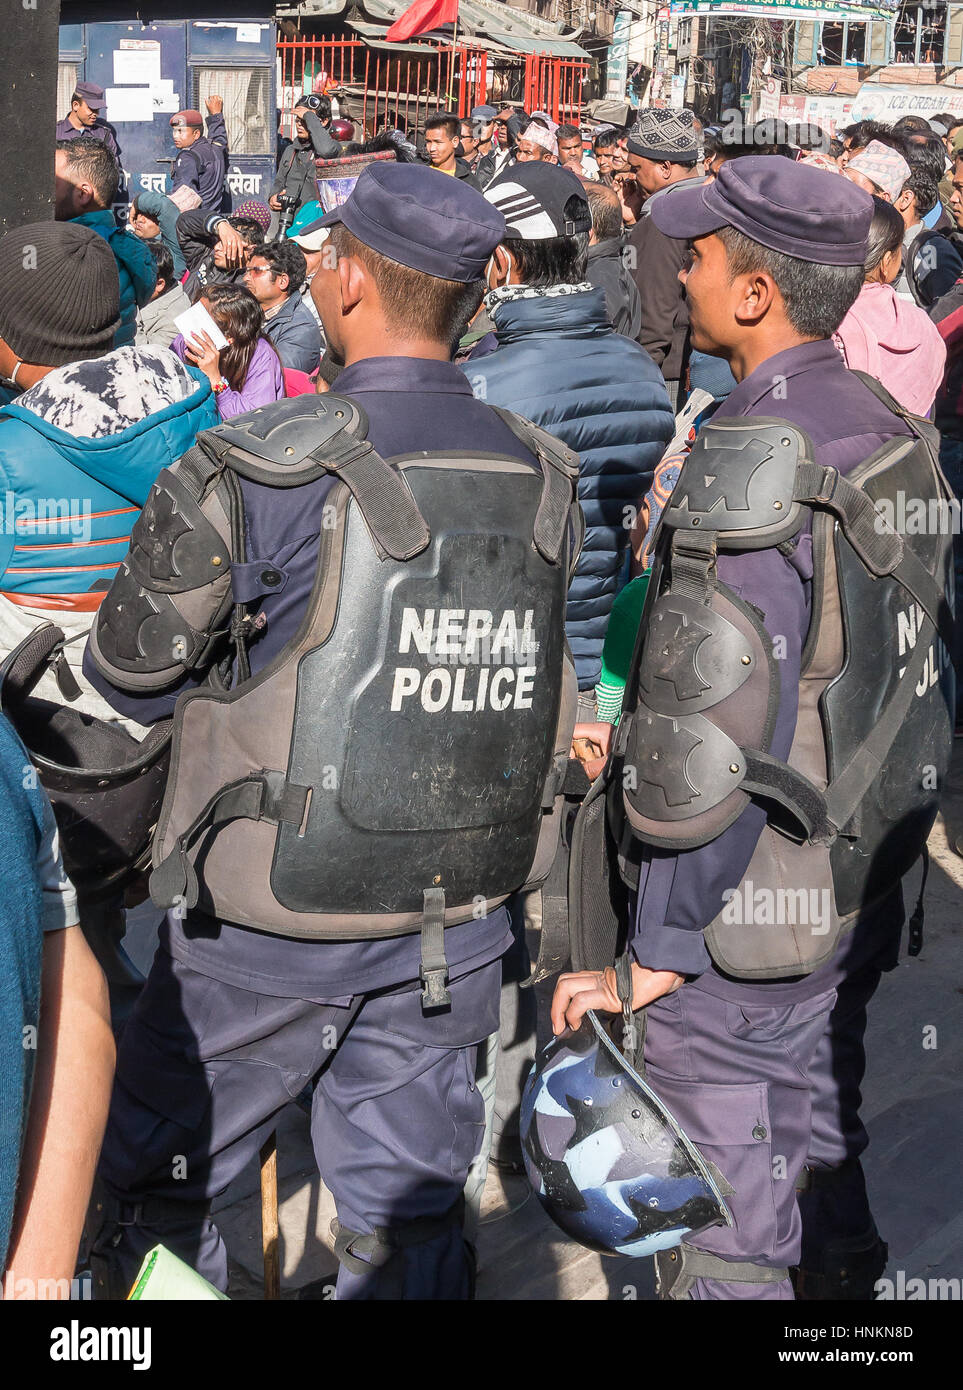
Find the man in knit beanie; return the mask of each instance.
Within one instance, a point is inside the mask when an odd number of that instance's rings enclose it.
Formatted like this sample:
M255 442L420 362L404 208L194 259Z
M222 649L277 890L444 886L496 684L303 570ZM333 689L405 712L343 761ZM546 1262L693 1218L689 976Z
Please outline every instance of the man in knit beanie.
M130 529L157 473L192 446L196 431L218 421L208 380L165 348L137 347L112 348L119 319L120 288L116 261L106 240L93 229L72 221L29 224L0 237L0 470L5 486L0 495L0 658L45 618L86 631L125 551ZM114 712L90 689L77 704L102 718L116 718ZM37 686L37 695L59 701L60 692L50 676ZM81 648L67 651L80 676Z
M53 621L66 635L65 659L81 692L72 707L105 720L118 721L118 716L84 678L81 667L85 639L101 601L126 554L132 527L157 475L192 447L197 432L218 423L215 399L207 378L163 347L113 346L121 302L118 269L108 241L95 230L72 220L23 225L0 239L0 484L0 659L45 621ZM131 985L131 966L116 948L125 926L120 901L81 905L81 919L113 986ZM62 705L64 695L49 672L34 689L37 696ZM135 736L144 732L137 722L122 721Z
M7 490L0 492L0 654L7 652L54 611L58 625L86 630L125 553L131 526L157 474L192 446L197 430L217 422L209 381L165 348L112 346L119 318L120 288L116 262L106 238L75 221L31 223L0 238L0 471ZM92 690L89 711L107 719L116 716ZM52 682L36 693L58 701L60 693ZM82 648L75 653L79 676Z
M72 222L46 222L25 226L0 239L0 379L0 403L7 404L17 393L33 386L57 366L98 357L111 350L119 321L119 278L116 263L107 242L90 229Z

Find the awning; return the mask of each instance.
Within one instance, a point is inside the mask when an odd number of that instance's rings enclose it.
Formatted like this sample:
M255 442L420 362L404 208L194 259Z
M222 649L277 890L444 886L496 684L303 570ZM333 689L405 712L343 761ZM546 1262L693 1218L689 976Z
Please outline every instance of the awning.
M355 20L347 20L347 27L358 33L364 40L367 46L376 49L392 50L400 54L405 53L423 55L428 50L426 45L422 43L388 42L383 39L387 31L387 26L370 24Z
M591 55L572 41L561 36L557 27L524 12L514 10L503 4L490 5L481 0L459 0L459 36L467 40L485 36L507 52L522 54L543 53L551 56L573 58L591 61ZM389 27L408 6L406 0L360 0L367 16ZM438 38L449 37L439 33Z

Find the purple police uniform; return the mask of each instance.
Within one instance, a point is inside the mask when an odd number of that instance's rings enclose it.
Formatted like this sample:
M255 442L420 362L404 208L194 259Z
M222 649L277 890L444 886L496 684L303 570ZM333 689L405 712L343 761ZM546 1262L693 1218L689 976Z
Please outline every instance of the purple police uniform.
M859 920L830 961L804 978L750 982L726 976L709 958L702 931L722 910L725 892L742 881L766 819L764 809L752 803L729 829L704 846L676 854L648 849L642 868L631 951L642 966L685 973L690 981L648 1007L645 1058L651 1084L705 1157L716 1164L735 1190L729 1200L736 1224L703 1231L691 1246L724 1262L777 1271L804 1263L812 1269L828 1241L862 1236L873 1227L858 1157L869 1142L858 1115L866 1008L883 970L894 968L904 914L900 890ZM818 462L847 473L893 436L910 433L845 367L832 341L820 339L776 353L737 385L713 418L766 416L788 420L808 433ZM782 639L779 709L771 749L774 758L787 759L794 736L802 649L810 621L813 540L807 527L789 555L771 549L719 556L718 577L761 612L768 634ZM697 1300L793 1299L792 1284L776 1272L767 1283L726 1280L722 1264L714 1277L697 1277L688 1296ZM817 1185L798 1201L794 1183L804 1168L839 1171L831 1190ZM758 213L750 198L741 230L763 239L748 217ZM772 158L737 161L740 166L769 164L765 177L773 174ZM781 235L792 236L792 218L787 212ZM688 234L702 236L715 228L707 225ZM792 184L785 205L792 208Z
M105 121L98 119L93 127L76 129L67 116L56 124L56 140L70 140L83 137L101 140L120 165L120 160L119 148L112 128Z
M142 1215L112 1252L132 1281L144 1254L161 1239L221 1289L227 1286L227 1252L205 1207L244 1169L286 1105L313 1082L312 1135L322 1177L334 1196L342 1225L361 1233L418 1217L443 1216L457 1201L484 1128L484 1104L474 1084L476 1045L498 1028L500 957L512 942L506 909L445 931L452 1007L443 1017L421 1015L418 935L356 942L318 942L273 936L190 912L184 920L168 915L148 981L123 1034L99 1174L109 1192ZM369 437L383 456L472 446L536 465L535 460L490 407L476 401L462 372L449 363L407 358L372 358L344 369L336 389L360 403L369 418ZM314 580L324 504L334 480L324 478L296 489L274 489L242 480L252 559L234 577L250 601L259 598L266 626L249 651L252 676L272 660L299 627ZM460 1229L454 1226L422 1248L409 1297L465 1297L469 1287ZM161 697L135 697L112 689L86 657L84 670L115 708L147 723L169 714L182 687ZM398 1289L378 1271L354 1273L342 1266L338 1278L338 1298L393 1297ZM256 578L267 568L281 572L283 584L259 592ZM186 1155L187 1179L171 1177L171 1155Z
M217 113L207 116L207 136L202 135L193 145L178 151L171 170L172 192L183 186L196 190L201 200L201 207L213 211L222 211L230 200L225 195L225 179L228 163L228 146L226 126L223 115Z
M115 1282L134 1276L145 1253L160 1239L222 1288L227 1286L227 1255L207 1208L253 1157L282 1109L308 1087L312 1087L312 1135L321 1175L335 1198L341 1227L365 1237L382 1228L398 1231L404 1248L339 1251L338 1298L464 1298L470 1294L471 1264L461 1230L461 1193L484 1130L484 1103L475 1085L476 1046L498 1027L500 957L512 941L505 908L445 931L451 1009L423 1014L419 981L421 945L418 935L352 942L292 940L190 913L184 921L169 915L150 976L123 1034L100 1168L107 1222L94 1247L95 1270L106 1268ZM477 192L423 170L391 165L366 172L336 215L356 236L410 268L447 279L477 282L505 224ZM463 374L449 362L391 356L355 362L340 375L338 391L358 402L369 420L368 437L382 456L472 448L540 466L494 410L475 399ZM252 676L265 667L298 631L313 589L330 476L293 488L274 489L242 479L250 561L231 571L235 597L259 610L258 639L249 647ZM137 699L113 690L93 668L87 653L84 669L115 707L147 723L166 715L189 682L163 696ZM172 1176L172 1156L186 1157L186 1178Z

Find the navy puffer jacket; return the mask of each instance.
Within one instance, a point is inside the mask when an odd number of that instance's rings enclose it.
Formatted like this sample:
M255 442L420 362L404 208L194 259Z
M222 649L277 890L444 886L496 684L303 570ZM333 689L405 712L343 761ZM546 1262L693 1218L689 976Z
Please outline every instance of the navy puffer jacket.
M595 288L571 294L510 300L496 306L492 314L498 346L490 353L462 363L476 398L513 410L552 433L580 454L579 496L587 527L584 545L569 592L566 627L581 690L592 689L599 678L603 643L612 603L623 582L629 530L625 508L639 506L651 482L653 471L673 433L674 419L663 380L644 348L613 331L607 317L604 291Z

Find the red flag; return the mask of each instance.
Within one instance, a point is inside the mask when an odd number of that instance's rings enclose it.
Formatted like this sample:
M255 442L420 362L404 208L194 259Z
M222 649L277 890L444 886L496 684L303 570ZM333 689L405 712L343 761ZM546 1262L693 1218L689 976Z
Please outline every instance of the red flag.
M392 41L401 41L444 25L457 23L458 7L458 0L415 0L391 26L384 35L386 39Z

